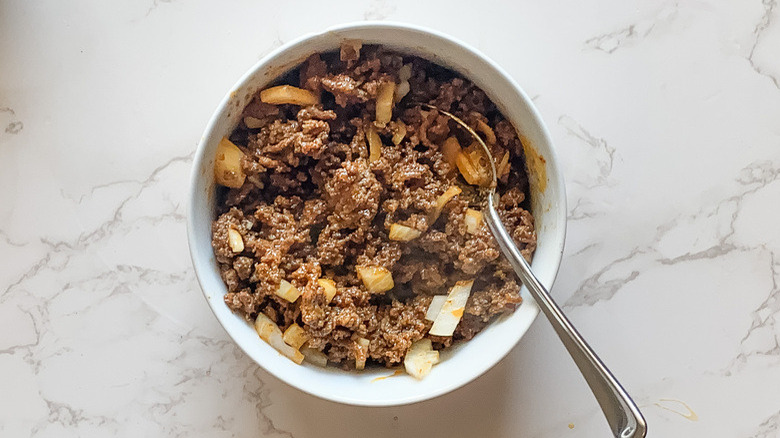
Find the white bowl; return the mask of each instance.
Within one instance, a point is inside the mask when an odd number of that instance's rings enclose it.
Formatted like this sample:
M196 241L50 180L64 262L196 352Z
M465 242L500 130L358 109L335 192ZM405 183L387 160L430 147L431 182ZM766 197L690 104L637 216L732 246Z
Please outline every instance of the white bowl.
M374 380L393 372L382 368L349 372L331 367L325 369L306 364L299 366L282 356L260 339L254 329L224 304L223 297L226 292L211 246L211 223L215 215L215 185L212 171L217 144L222 137L228 135L238 123L241 112L254 93L274 79L303 61L312 53L337 50L343 40L359 40L366 44L381 44L399 51L424 58L457 71L483 89L521 134L525 143L542 158L530 167L532 211L536 219L538 244L531 267L546 287L551 288L558 269L564 245L566 218L565 194L562 177L557 166L548 131L527 95L503 69L468 45L438 32L404 24L362 22L335 27L318 34L307 35L290 42L267 55L242 77L220 104L209 123L194 159L188 216L188 238L195 271L205 296L214 314L238 346L265 370L292 386L318 397L347 404L371 406L391 406L423 401L451 391L475 379L501 360L518 342L538 314L539 309L524 287L521 291L524 302L513 314L499 318L470 341L459 344L443 352L441 361L425 379L419 381L404 374L385 379Z

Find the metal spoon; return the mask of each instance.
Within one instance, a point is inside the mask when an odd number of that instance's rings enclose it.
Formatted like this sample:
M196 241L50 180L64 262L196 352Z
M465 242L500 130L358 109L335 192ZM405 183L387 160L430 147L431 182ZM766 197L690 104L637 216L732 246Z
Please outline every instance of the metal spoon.
M487 198L487 213L485 219L503 254L509 261L518 277L528 289L551 324L581 372L597 400L616 438L645 438L647 428L646 422L637 406L616 379L567 318L546 289L533 273L530 266L523 256L504 226L495 207L497 200L496 190L497 176L495 161L489 148L477 133L462 120L450 113L428 104L418 104L422 107L437 111L453 120L469 132L481 146L487 155L490 166L492 180L490 186L482 189Z

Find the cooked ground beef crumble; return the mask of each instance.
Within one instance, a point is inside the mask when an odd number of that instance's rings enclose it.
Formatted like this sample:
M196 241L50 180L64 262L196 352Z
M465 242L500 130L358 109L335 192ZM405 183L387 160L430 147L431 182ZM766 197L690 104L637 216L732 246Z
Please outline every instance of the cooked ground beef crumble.
M316 54L276 82L309 90L320 102L308 106L262 103L259 94L243 109L243 120L228 138L243 152L240 163L245 179L239 188L220 188L212 244L227 291L224 302L252 322L261 311L283 330L295 323L302 327L308 338L307 346L322 351L330 361L352 369L359 351L356 338L368 339L368 362L391 366L402 362L411 343L429 336L435 349L447 348L453 341L470 339L498 315L512 312L521 302L518 283L484 223L469 232L465 219L467 208L481 209L480 196L445 156L441 145L452 135L465 145L472 140L443 115L409 104L422 101L453 113L477 129L484 123L495 133L491 146L497 160L509 151L509 169L499 179L500 216L524 256L530 260L537 242L527 197L528 185L522 146L515 130L480 89L451 71L414 56L402 55L377 46L343 48L341 52ZM475 280L462 317L452 337L428 335L432 323L424 317L434 295L445 295L458 280ZM409 92L394 106L392 120L383 126L375 122L377 95L385 82L401 83ZM393 275L394 287L386 292L370 292L355 272L358 266L383 267ZM395 223L422 232L410 241L390 240L388 229ZM302 294L292 303L275 293L285 279ZM368 132L374 128L382 142L381 154L370 160ZM463 190L438 210L437 199L452 185ZM329 302L320 278L333 279L338 291ZM237 251L230 242L230 229L240 234L244 246Z

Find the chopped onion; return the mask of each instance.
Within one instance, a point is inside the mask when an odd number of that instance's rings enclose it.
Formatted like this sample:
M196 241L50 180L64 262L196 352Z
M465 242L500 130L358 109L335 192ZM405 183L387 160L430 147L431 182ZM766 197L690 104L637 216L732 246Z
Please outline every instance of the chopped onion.
M431 339L424 338L413 343L407 351L404 361L404 365L406 372L417 379L421 379L429 374L433 366L439 362L439 352L433 349Z
M410 87L409 80L411 77L412 72L411 69L411 64L404 64L398 71L399 82L396 88L394 96L394 100L396 103L403 99L410 91Z
M355 355L356 369L361 370L365 368L365 364L368 357L368 353L370 341L364 338L357 338L355 341Z
M308 347L302 347L300 351L304 356L306 360L314 365L321 367L326 367L328 359L326 355L322 352L316 349Z
M509 151L505 151L505 153L502 158L500 162L497 166L497 178L500 178L504 176L509 170L510 169L509 164L509 158L510 156Z
M433 324L429 333L436 336L452 336L464 313L465 308L471 289L473 285L473 281L458 281L452 288L448 294L447 298Z
M464 221L466 226L467 232L471 234L475 234L478 230L482 222L483 216L481 212L470 208L466 210Z
M431 302L426 313L425 319L430 321L434 321L440 312L442 307L447 299L447 295L438 295L433 297Z
M280 329L272 320L262 313L258 313L255 323L255 329L260 337L280 353L296 363L300 364L304 358L303 354L296 349L285 343L283 339L283 335Z
M395 124L395 130L392 139L393 144L398 145L405 137L407 133L406 125L402 121L398 120Z
M244 244L243 239L239 231L231 227L232 228L228 228L228 244L231 249L233 253L241 253L244 249Z
M399 102L409 93L410 89L410 85L408 81L401 80L395 89L394 96L394 102Z
M486 123L479 118L476 118L477 131L482 132L485 136L485 142L489 144L495 144L497 140L496 136L492 128Z
M227 138L223 138L218 145L214 167L214 174L216 182L221 185L232 188L240 188L243 184L246 177L241 166L241 161L244 154L240 149Z
M440 210L445 206L447 202L448 202L457 195L463 191L459 187L455 186L450 186L444 193L437 198L436 203L436 208Z
M367 138L369 146L369 162L373 162L379 160L381 156L381 149L382 143L377 131L373 125L370 125L367 134Z
M388 81L380 84L377 92L376 105L376 122L380 127L384 127L391 120L394 100L394 93L396 85L394 82Z
M298 325L294 323L284 331L283 335L283 339L286 343L294 348L299 349L307 340L308 342L309 336L305 332L303 328Z
M461 147L456 137L452 136L443 142L442 149L442 153L446 161L454 168L456 165L457 158L461 151Z
M490 171L487 166L489 166L488 159L480 146L476 144L472 144L469 148L460 152L456 160L457 167L464 178L469 184L482 186L488 183L490 179Z
M357 266L357 275L362 281L367 290L371 293L379 293L389 291L394 287L394 283L391 272L384 267L372 266Z
M455 186L450 186L444 193L437 198L436 203L433 210L430 214L429 220L431 224L437 220L440 215L443 208L446 204L448 202L457 195L463 191L459 187Z
M327 303L330 303L336 294L337 290L335 283L332 279L326 278L318 278L318 284L324 289Z
M390 225L389 235L389 239L397 241L410 241L418 237L422 234L421 231L415 229L404 225L394 223Z
M286 280L281 280L279 288L275 291L276 295L292 303L296 301L301 294L299 290Z
M310 91L289 85L281 85L262 90L260 93L260 100L264 103L276 105L283 104L290 104L302 106L312 105L318 103L318 97Z

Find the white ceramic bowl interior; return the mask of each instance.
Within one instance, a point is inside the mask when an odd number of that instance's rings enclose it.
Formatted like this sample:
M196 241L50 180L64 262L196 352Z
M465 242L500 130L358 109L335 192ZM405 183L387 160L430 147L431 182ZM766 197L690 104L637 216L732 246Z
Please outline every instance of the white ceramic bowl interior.
M492 323L472 340L444 351L441 361L425 379L419 381L404 374L380 380L375 378L394 374L390 369L371 369L361 372L347 372L333 367L321 368L306 364L299 366L282 356L260 339L253 328L224 304L223 296L226 292L211 246L211 223L214 218L215 185L213 175L214 156L219 140L230 133L238 123L242 109L257 91L316 52L337 50L343 40L359 40L366 44L379 44L444 65L460 73L482 88L521 134L524 141L540 159L530 166L533 213L536 219L538 244L531 267L545 286L551 287L558 269L564 245L566 210L563 181L557 167L548 132L529 98L503 69L468 45L437 32L401 24L364 22L336 27L321 33L304 36L279 48L256 64L227 95L214 114L197 149L192 176L188 221L188 237L195 270L204 294L216 317L240 348L267 371L294 387L321 398L354 405L383 406L406 404L429 399L453 390L476 378L501 360L518 342L538 314L539 309L524 287L522 291L524 302L515 312Z

